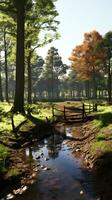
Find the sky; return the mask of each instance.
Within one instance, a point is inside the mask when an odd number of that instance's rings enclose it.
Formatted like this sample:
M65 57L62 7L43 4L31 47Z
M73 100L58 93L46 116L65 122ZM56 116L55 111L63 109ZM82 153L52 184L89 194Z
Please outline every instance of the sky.
M56 8L59 14L58 18L57 18L60 22L59 28L58 30L61 35L60 39L53 42L49 45L38 50L39 55L43 57L44 59L47 54L48 49L52 46L56 47L62 59L65 64L69 64L69 60L68 59L70 56L72 50L76 45L80 45L82 43L84 34L86 32L90 32L94 30L98 31L101 35L103 35L107 32L111 30L112 30L112 0L58 0L56 3Z

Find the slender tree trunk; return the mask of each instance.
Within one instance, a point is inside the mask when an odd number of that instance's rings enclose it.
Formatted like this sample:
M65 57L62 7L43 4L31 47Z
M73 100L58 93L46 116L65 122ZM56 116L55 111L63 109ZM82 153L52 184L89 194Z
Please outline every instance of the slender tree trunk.
M99 89L98 94L100 96L98 96L100 100L101 96L101 90Z
M7 102L9 102L8 91L8 73L7 60L7 48L6 35L6 31L4 27L3 37L4 39L4 48L5 62L5 81L6 79L5 86L5 98Z
M90 96L90 87L89 80L86 80L85 83L85 90L86 96L89 100Z
M28 61L27 59L28 67L28 103L31 104L32 102L31 93L32 95L32 87L31 74L31 55L29 52Z
M93 65L93 98L96 99L97 97L97 85L96 83L95 70Z
M15 112L19 111L20 112L24 112L24 21L25 9L24 11L25 4L25 0L16 0L17 16L17 41L16 58L16 82L15 93L14 106L14 110Z
M93 76L93 98L96 99L97 97L97 88L96 83L95 76Z
M52 103L54 101L54 74L53 74L53 63L52 63L52 83L51 82L52 86L51 86L51 90L53 91L51 92L51 100L52 100ZM53 60L53 59L52 59ZM53 62L53 61L52 62Z
M1 70L1 60L0 62L0 101L3 101L3 97L2 88L2 83ZM1 54L0 57L1 59Z
M111 65L110 67L111 63L110 65L110 59L109 57L108 66L108 103L111 104Z
M56 93L56 98L59 99L59 79L57 75L56 87L57 93L56 91L57 95Z

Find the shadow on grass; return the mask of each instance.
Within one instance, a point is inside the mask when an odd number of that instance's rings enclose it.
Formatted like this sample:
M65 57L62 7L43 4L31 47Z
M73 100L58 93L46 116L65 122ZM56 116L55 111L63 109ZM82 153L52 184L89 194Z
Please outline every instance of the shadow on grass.
M26 115L27 119L21 123L15 128L14 132L15 136L15 140L12 140L12 143L15 142L13 145L13 148L19 148L24 147L30 144L31 143L44 138L52 134L52 129L53 131L51 123L47 120L42 120L35 117L34 117L30 114L31 115Z
M8 113L4 112L0 107L0 122L2 122L4 118L8 116Z
M34 124L34 128L33 126L31 130L30 128L30 134L31 132L33 136L38 138L42 138L47 136L49 134L49 130L51 134L52 126L51 122L46 118L45 120L43 120L39 119L31 115L29 115L27 116L28 120L29 120Z
M26 116L27 118L28 119L36 125L46 124L45 123L45 121L37 118L33 116L31 114Z
M98 114L93 118L97 120L100 122L100 127L102 128L107 126L111 124L112 122L112 113L111 112L107 112L109 113Z
M33 142L32 141L37 139L41 139L45 137L51 133L51 124L49 120L48 119L44 120L42 120L32 116L31 114L27 115L23 114L23 115L26 119L19 123L19 125L15 126L14 114L10 112L8 114L7 112L7 117L10 118L12 126L12 132L13 136L10 135L9 137L7 134L7 141L5 141L2 139L1 138L0 143L6 146L11 148L16 149L20 148L27 143Z

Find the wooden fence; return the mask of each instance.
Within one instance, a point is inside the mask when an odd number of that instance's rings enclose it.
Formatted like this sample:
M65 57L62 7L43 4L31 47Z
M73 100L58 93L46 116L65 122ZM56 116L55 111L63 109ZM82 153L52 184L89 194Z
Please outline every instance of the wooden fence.
M52 112L53 120L53 122L56 117L58 119L56 120L62 121L66 121L70 122L74 121L72 122L76 121L80 122L81 121L85 121L91 112L97 111L97 104L82 104L82 106L78 107L71 106L71 107L64 106L63 109L59 109L53 106L52 108ZM58 111L58 115L57 113Z

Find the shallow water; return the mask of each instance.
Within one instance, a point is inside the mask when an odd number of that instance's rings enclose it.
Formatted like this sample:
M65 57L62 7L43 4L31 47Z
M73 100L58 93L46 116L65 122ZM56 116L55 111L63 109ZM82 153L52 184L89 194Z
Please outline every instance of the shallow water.
M65 139L65 135L59 135L54 134L48 138L45 139L41 142L30 148L27 148L25 152L26 158L30 158L29 157L35 161L35 164L40 165L41 170L40 171L37 177L37 179L35 183L23 194L15 197L14 199L17 200L72 200L97 200L98 198L95 193L94 190L94 182L95 184L94 178L91 172L92 171L85 170L81 168L81 163L80 159L74 157L72 153L72 149L66 143ZM66 132L68 137L72 136L72 129L66 128Z

